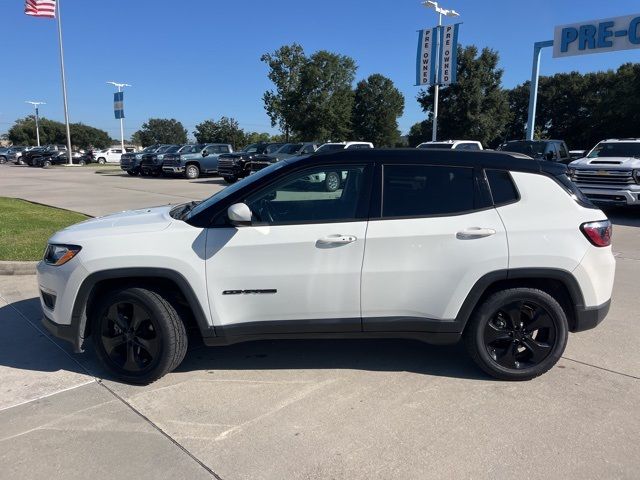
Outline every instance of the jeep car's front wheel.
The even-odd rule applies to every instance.
[[[556,364],[566,347],[568,332],[568,322],[565,312],[557,301],[547,293],[540,290],[528,288],[514,288],[497,292],[486,299],[475,312],[464,333],[466,347],[474,361],[486,372],[496,378],[506,380],[528,380],[543,374]]]
[[[104,366],[117,378],[130,383],[145,384],[150,383],[176,368],[184,358],[187,348],[187,336],[184,324],[173,306],[159,291],[138,287],[111,291],[91,312],[92,327],[91,334],[96,352]]]

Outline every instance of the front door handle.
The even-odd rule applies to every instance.
[[[471,227],[456,233],[456,238],[462,240],[466,240],[483,238],[491,236],[496,234],[496,230],[488,228],[475,227]]]
[[[353,243],[357,240],[357,236],[342,234],[336,234],[332,235],[329,235],[319,239],[317,242],[322,245],[337,245]]]

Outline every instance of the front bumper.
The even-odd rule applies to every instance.
[[[578,332],[593,329],[604,320],[608,313],[610,308],[610,299],[606,302],[596,307],[581,307],[576,309],[576,315],[575,322],[571,331],[574,332]]]
[[[162,165],[151,165],[147,164],[145,165],[141,165],[140,170],[145,174],[155,174],[160,173],[164,170],[163,169]]]
[[[163,166],[162,168],[162,172],[175,174],[180,173],[184,173],[186,167],[182,166]]]
[[[70,343],[74,346],[74,351],[78,353],[82,352],[81,340],[78,331],[78,326],[73,324],[69,325],[62,325],[54,322],[44,314],[43,315],[41,321],[42,324],[50,334],[54,336]]]
[[[578,188],[594,203],[602,205],[619,205],[623,206],[628,205],[640,205],[640,187],[636,189],[598,188],[591,187],[577,183]]]

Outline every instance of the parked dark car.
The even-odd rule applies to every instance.
[[[62,145],[44,145],[46,146],[37,147],[23,153],[22,157],[25,164],[29,166],[39,166],[34,164],[35,160],[42,156],[46,157],[51,155],[51,154],[63,151],[66,151],[66,146]]]
[[[259,142],[247,146],[239,151],[227,154],[220,155],[218,159],[218,172],[224,179],[227,183],[233,183],[239,179],[248,176],[251,172],[251,161],[260,155],[268,155],[276,152],[285,143],[273,143]]]
[[[258,171],[278,161],[302,155],[311,154],[317,150],[320,144],[313,142],[299,142],[297,143],[289,143],[285,144],[273,153],[270,154],[258,155],[251,161],[251,165],[250,167],[252,172]]]
[[[142,175],[152,175],[157,176],[162,174],[163,163],[165,154],[175,153],[179,151],[182,145],[165,145],[158,148],[154,153],[146,153],[142,155],[140,166],[140,171]]]
[[[25,151],[29,149],[29,147],[23,146],[13,146],[8,149],[6,161],[15,163],[16,164],[22,164],[22,156]]]
[[[143,154],[153,153],[157,152],[160,148],[164,147],[168,147],[169,145],[156,144],[156,145],[149,146],[139,152],[131,152],[125,153],[121,155],[120,166],[122,170],[127,172],[130,176],[135,176],[140,174],[140,165],[142,158]]]
[[[48,154],[35,157],[32,161],[32,166],[37,167],[47,168],[53,165],[61,165],[69,163],[68,162],[67,150],[62,151],[55,151]],[[72,152],[72,164],[85,165],[87,162],[86,156],[77,152]]]
[[[571,157],[567,146],[563,140],[515,140],[509,141],[499,147],[498,150],[525,154],[537,160],[543,160],[566,164],[574,160]]]

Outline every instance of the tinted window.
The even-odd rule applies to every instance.
[[[382,217],[428,216],[433,215],[454,214],[473,210],[475,193],[473,169],[464,167],[433,166],[421,165],[385,165],[384,169]]]
[[[558,144],[560,155],[562,158],[566,158],[570,156],[565,144],[564,143],[560,143]]]
[[[359,218],[357,212],[364,184],[364,166],[347,166],[317,167],[298,172],[251,196],[245,202],[253,213],[255,224],[284,224],[351,221]]]
[[[494,204],[498,206],[514,202],[519,199],[519,195],[514,183],[509,173],[503,170],[486,170],[485,172],[489,183]]]
[[[307,145],[303,150],[302,154],[303,153],[312,153],[316,150],[314,150],[314,145]]]
[[[456,147],[457,150],[479,150],[479,148],[477,144],[473,143],[461,143],[460,145],[459,143]]]

